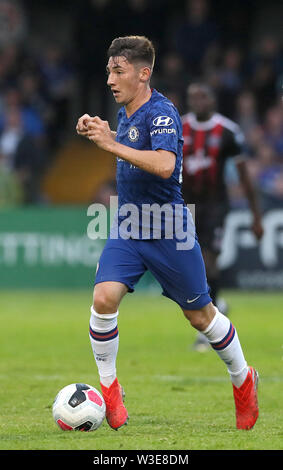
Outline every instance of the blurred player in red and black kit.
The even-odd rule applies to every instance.
[[[188,88],[188,100],[189,112],[182,117],[184,143],[183,152],[183,195],[186,203],[195,204],[195,213],[197,233],[204,257],[211,297],[215,305],[219,302],[220,274],[217,265],[217,258],[220,253],[224,221],[229,208],[229,201],[225,181],[225,165],[228,158],[233,157],[243,188],[253,215],[252,229],[258,241],[262,236],[263,232],[260,213],[255,192],[251,183],[246,166],[246,157],[243,150],[244,138],[238,125],[226,117],[215,111],[216,100],[212,89],[204,83],[191,83]],[[197,351],[206,350],[209,346],[205,336],[199,333],[194,346]]]

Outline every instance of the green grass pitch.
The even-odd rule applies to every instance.
[[[117,432],[108,427],[106,420],[96,432],[63,432],[54,423],[52,415],[52,403],[58,391],[69,383],[84,382],[100,388],[95,364],[88,337],[89,309],[92,298],[91,290],[81,291],[7,291],[0,293],[1,322],[0,331],[0,348],[1,352],[0,373],[1,382],[0,393],[1,412],[0,425],[0,449],[41,450],[95,449],[100,450],[194,450],[283,449],[283,416],[282,397],[283,375],[283,294],[277,293],[223,292],[231,308],[230,317],[236,327],[248,362],[257,368],[260,374],[259,393],[260,417],[254,429],[248,432],[235,429],[234,405],[231,385],[226,368],[214,351],[199,353],[190,350],[196,335],[176,304],[161,296],[148,295],[138,292],[126,296],[121,304],[119,319],[120,346],[117,364],[118,376],[126,391],[126,404],[130,417],[129,424]]]

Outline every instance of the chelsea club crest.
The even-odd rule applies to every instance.
[[[128,132],[128,137],[131,142],[136,142],[139,138],[139,133],[138,129],[134,126],[130,127],[130,128]]]

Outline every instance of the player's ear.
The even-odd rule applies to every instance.
[[[141,66],[140,73],[140,80],[145,83],[146,82],[150,80],[151,75],[151,71],[150,67],[146,66],[142,67]]]

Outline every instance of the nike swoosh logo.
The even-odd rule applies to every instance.
[[[198,295],[198,296],[191,300],[189,299],[187,299],[187,303],[191,303],[198,299],[201,295]]]

